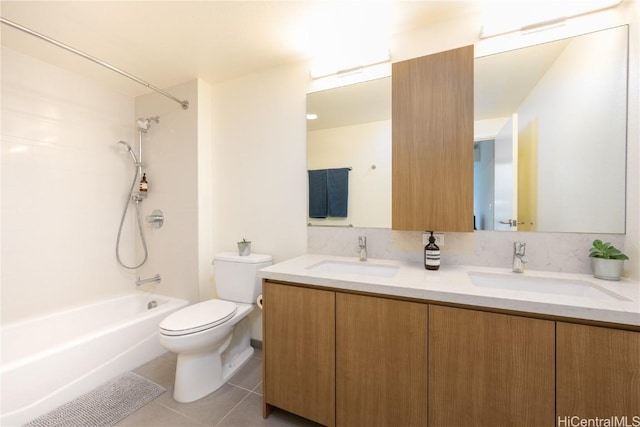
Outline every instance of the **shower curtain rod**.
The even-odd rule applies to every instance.
[[[0,16],[0,22],[21,31],[57,46],[82,57],[104,67],[109,69],[122,75],[161,94],[181,104],[182,108],[186,110],[189,106],[189,102],[186,100],[183,101],[177,98],[165,91],[152,85],[145,81],[131,74],[90,55],[76,49],[49,37],[4,18]]]

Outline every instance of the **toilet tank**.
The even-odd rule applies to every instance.
[[[241,256],[236,253],[221,253],[214,256],[214,273],[217,295],[220,299],[243,303],[255,303],[257,298],[261,294],[262,282],[258,276],[257,271],[272,264],[272,256],[261,254],[251,254],[247,256]]]

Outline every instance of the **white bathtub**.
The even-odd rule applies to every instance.
[[[2,357],[0,361],[1,426],[20,425],[65,403],[124,372],[131,370],[149,361],[165,352],[158,339],[158,329],[160,321],[174,311],[187,305],[188,301],[147,293],[134,293],[41,317],[4,325],[1,330]],[[155,300],[158,306],[148,310],[148,304]]]

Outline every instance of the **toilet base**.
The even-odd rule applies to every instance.
[[[226,364],[222,366],[223,378],[225,383],[241,368],[250,360],[254,352],[253,347],[247,348],[239,355],[233,360]]]
[[[177,402],[188,403],[199,399],[215,391],[223,385],[241,368],[249,361],[253,354],[254,350],[250,345],[250,333],[248,319],[244,317],[235,327],[233,332],[217,351],[207,351],[196,353],[178,353],[174,391],[174,398]]]

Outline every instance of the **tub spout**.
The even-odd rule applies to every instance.
[[[161,282],[161,278],[160,274],[156,274],[155,276],[148,278],[144,279],[138,278],[138,280],[136,282],[136,286],[138,286],[149,283],[156,282]]]

